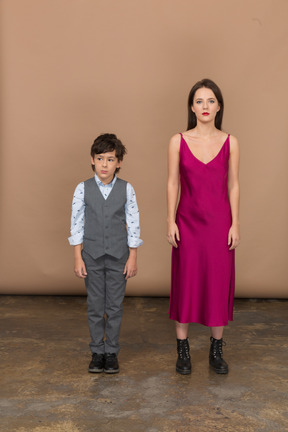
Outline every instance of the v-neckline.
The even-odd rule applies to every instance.
[[[96,180],[95,178],[95,183],[96,189],[100,195],[104,202],[108,202],[107,201],[110,197],[116,185],[117,181],[118,178],[117,178],[113,186],[111,191],[106,199],[104,197],[102,194],[102,193],[99,186],[98,185]]]
[[[193,153],[190,148],[188,144],[184,138],[182,133],[181,132],[181,136],[187,147],[192,156],[199,162],[203,165],[207,166],[208,165],[212,162],[219,156],[223,149],[226,143],[229,138],[230,134],[228,134],[225,140],[217,154],[216,153],[215,157],[210,160],[210,161],[206,163],[197,158]]]

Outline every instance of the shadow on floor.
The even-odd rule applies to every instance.
[[[239,432],[288,432],[287,368],[288,362],[288,302],[272,300],[235,300],[234,321],[225,330],[224,339],[228,342],[223,355],[230,368],[228,376],[218,375],[208,368],[209,329],[192,323],[189,331],[193,372],[190,376],[182,376],[175,373],[176,347],[174,324],[168,317],[168,298],[143,298],[129,297],[125,299],[121,336],[120,371],[119,375],[89,374],[87,369],[90,359],[88,330],[85,297],[29,296],[0,296],[1,381],[0,392],[0,431],[35,432],[188,432],[208,432],[212,431]]]

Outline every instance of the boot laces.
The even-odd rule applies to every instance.
[[[222,340],[216,340],[216,341],[213,345],[213,355],[215,356],[219,356],[221,359],[223,354],[222,347],[222,346],[226,346],[226,342]]]
[[[188,342],[184,343],[181,343],[179,347],[179,356],[181,359],[185,359],[185,358],[189,359],[190,358],[189,351],[189,347]]]

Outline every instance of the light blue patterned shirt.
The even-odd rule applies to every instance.
[[[70,244],[74,246],[83,243],[85,216],[84,185],[82,181],[76,188],[74,194],[72,204],[71,227],[70,231],[71,235],[68,239]],[[127,243],[130,248],[136,248],[142,245],[143,241],[140,239],[140,235],[139,212],[135,192],[131,184],[127,182],[127,200],[125,205],[125,209],[127,229]],[[105,200],[107,199],[112,190],[117,178],[116,174],[111,183],[104,185],[95,173],[95,180]]]

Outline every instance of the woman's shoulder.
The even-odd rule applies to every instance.
[[[180,143],[181,135],[183,135],[183,133],[178,133],[174,135],[173,135],[170,140],[171,141],[175,142],[176,140],[176,142],[179,141]]]
[[[239,159],[240,152],[239,148],[239,144],[238,140],[235,136],[231,135],[229,136],[230,146],[230,155]]]
[[[239,147],[239,143],[237,138],[234,136],[229,134],[229,136],[230,144],[231,148],[237,148]]]
[[[182,134],[178,133],[174,135],[170,138],[169,147],[171,149],[179,150],[180,147],[181,135]]]

